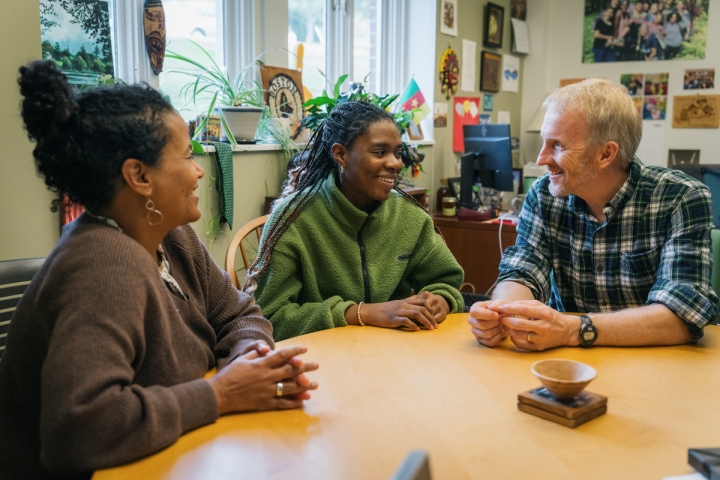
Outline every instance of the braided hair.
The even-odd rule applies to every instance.
[[[309,200],[315,196],[331,172],[338,173],[338,168],[330,149],[336,143],[350,149],[355,140],[367,133],[370,126],[381,121],[388,121],[394,123],[394,117],[383,109],[364,101],[348,101],[335,107],[324,121],[313,134],[300,156],[297,166],[290,171],[282,194],[282,198],[294,195],[286,202],[273,222],[266,226],[263,242],[259,247],[256,259],[247,271],[246,281],[243,290],[251,294],[257,287],[255,278],[269,266],[275,246],[285,231],[300,213]],[[403,197],[424,211],[424,207],[414,198],[396,186],[395,190]]]
[[[68,195],[71,201],[81,204],[92,212],[109,204],[122,184],[121,169],[125,159],[135,158],[150,166],[157,164],[170,135],[164,121],[166,115],[175,111],[172,106],[160,93],[146,85],[102,87],[81,92],[76,91],[53,61],[36,61],[21,67],[18,82],[23,99],[21,112],[29,138],[36,143],[33,153],[37,169],[50,190]]]

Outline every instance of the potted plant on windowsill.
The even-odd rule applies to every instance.
[[[188,69],[174,69],[169,72],[185,75],[192,78],[180,89],[180,95],[191,98],[194,104],[204,94],[212,94],[212,98],[204,118],[197,126],[195,131],[196,135],[202,132],[211,114],[220,114],[223,133],[220,141],[228,141],[234,145],[241,143],[255,143],[256,132],[259,138],[273,137],[281,146],[287,155],[297,149],[288,133],[278,128],[274,128],[269,120],[269,113],[264,103],[264,92],[260,84],[252,78],[256,68],[263,65],[257,58],[238,73],[234,79],[230,79],[226,69],[220,67],[209,52],[192,40],[187,40],[198,48],[202,55],[202,60],[197,60],[170,50],[166,53],[166,57],[188,64]]]

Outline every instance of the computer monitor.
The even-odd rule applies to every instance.
[[[486,124],[484,125],[467,125],[463,126],[465,154],[461,158],[461,192],[460,205],[469,206],[473,205],[472,188],[479,182],[483,187],[503,191],[514,192],[510,135],[510,126],[506,124]]]

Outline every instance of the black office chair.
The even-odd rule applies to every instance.
[[[17,259],[16,260],[0,261],[0,359],[5,349],[10,322],[16,307],[30,282],[37,271],[42,265],[45,259],[43,258]]]
[[[427,452],[419,450],[415,450],[410,452],[396,472],[394,474],[391,480],[432,480],[429,463],[429,458]]]

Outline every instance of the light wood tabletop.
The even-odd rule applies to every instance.
[[[467,314],[450,315],[438,330],[414,332],[353,326],[322,331],[278,343],[279,347],[300,344],[308,346],[307,360],[319,361],[320,369],[309,376],[321,384],[302,410],[227,415],[212,424],[187,433],[169,448],[135,463],[95,473],[94,480],[150,478],[185,479],[388,479],[412,449],[428,450],[434,479],[520,479],[654,479],[693,472],[687,461],[687,448],[720,447],[720,373],[720,327],[707,326],[704,338],[696,345],[647,348],[563,348],[537,353],[516,350],[508,339],[492,350],[476,343],[466,322]],[[563,358],[581,361],[593,366],[599,374],[586,390],[608,396],[608,413],[573,430],[517,410],[517,394],[540,384],[530,371],[531,363],[545,358]]]

